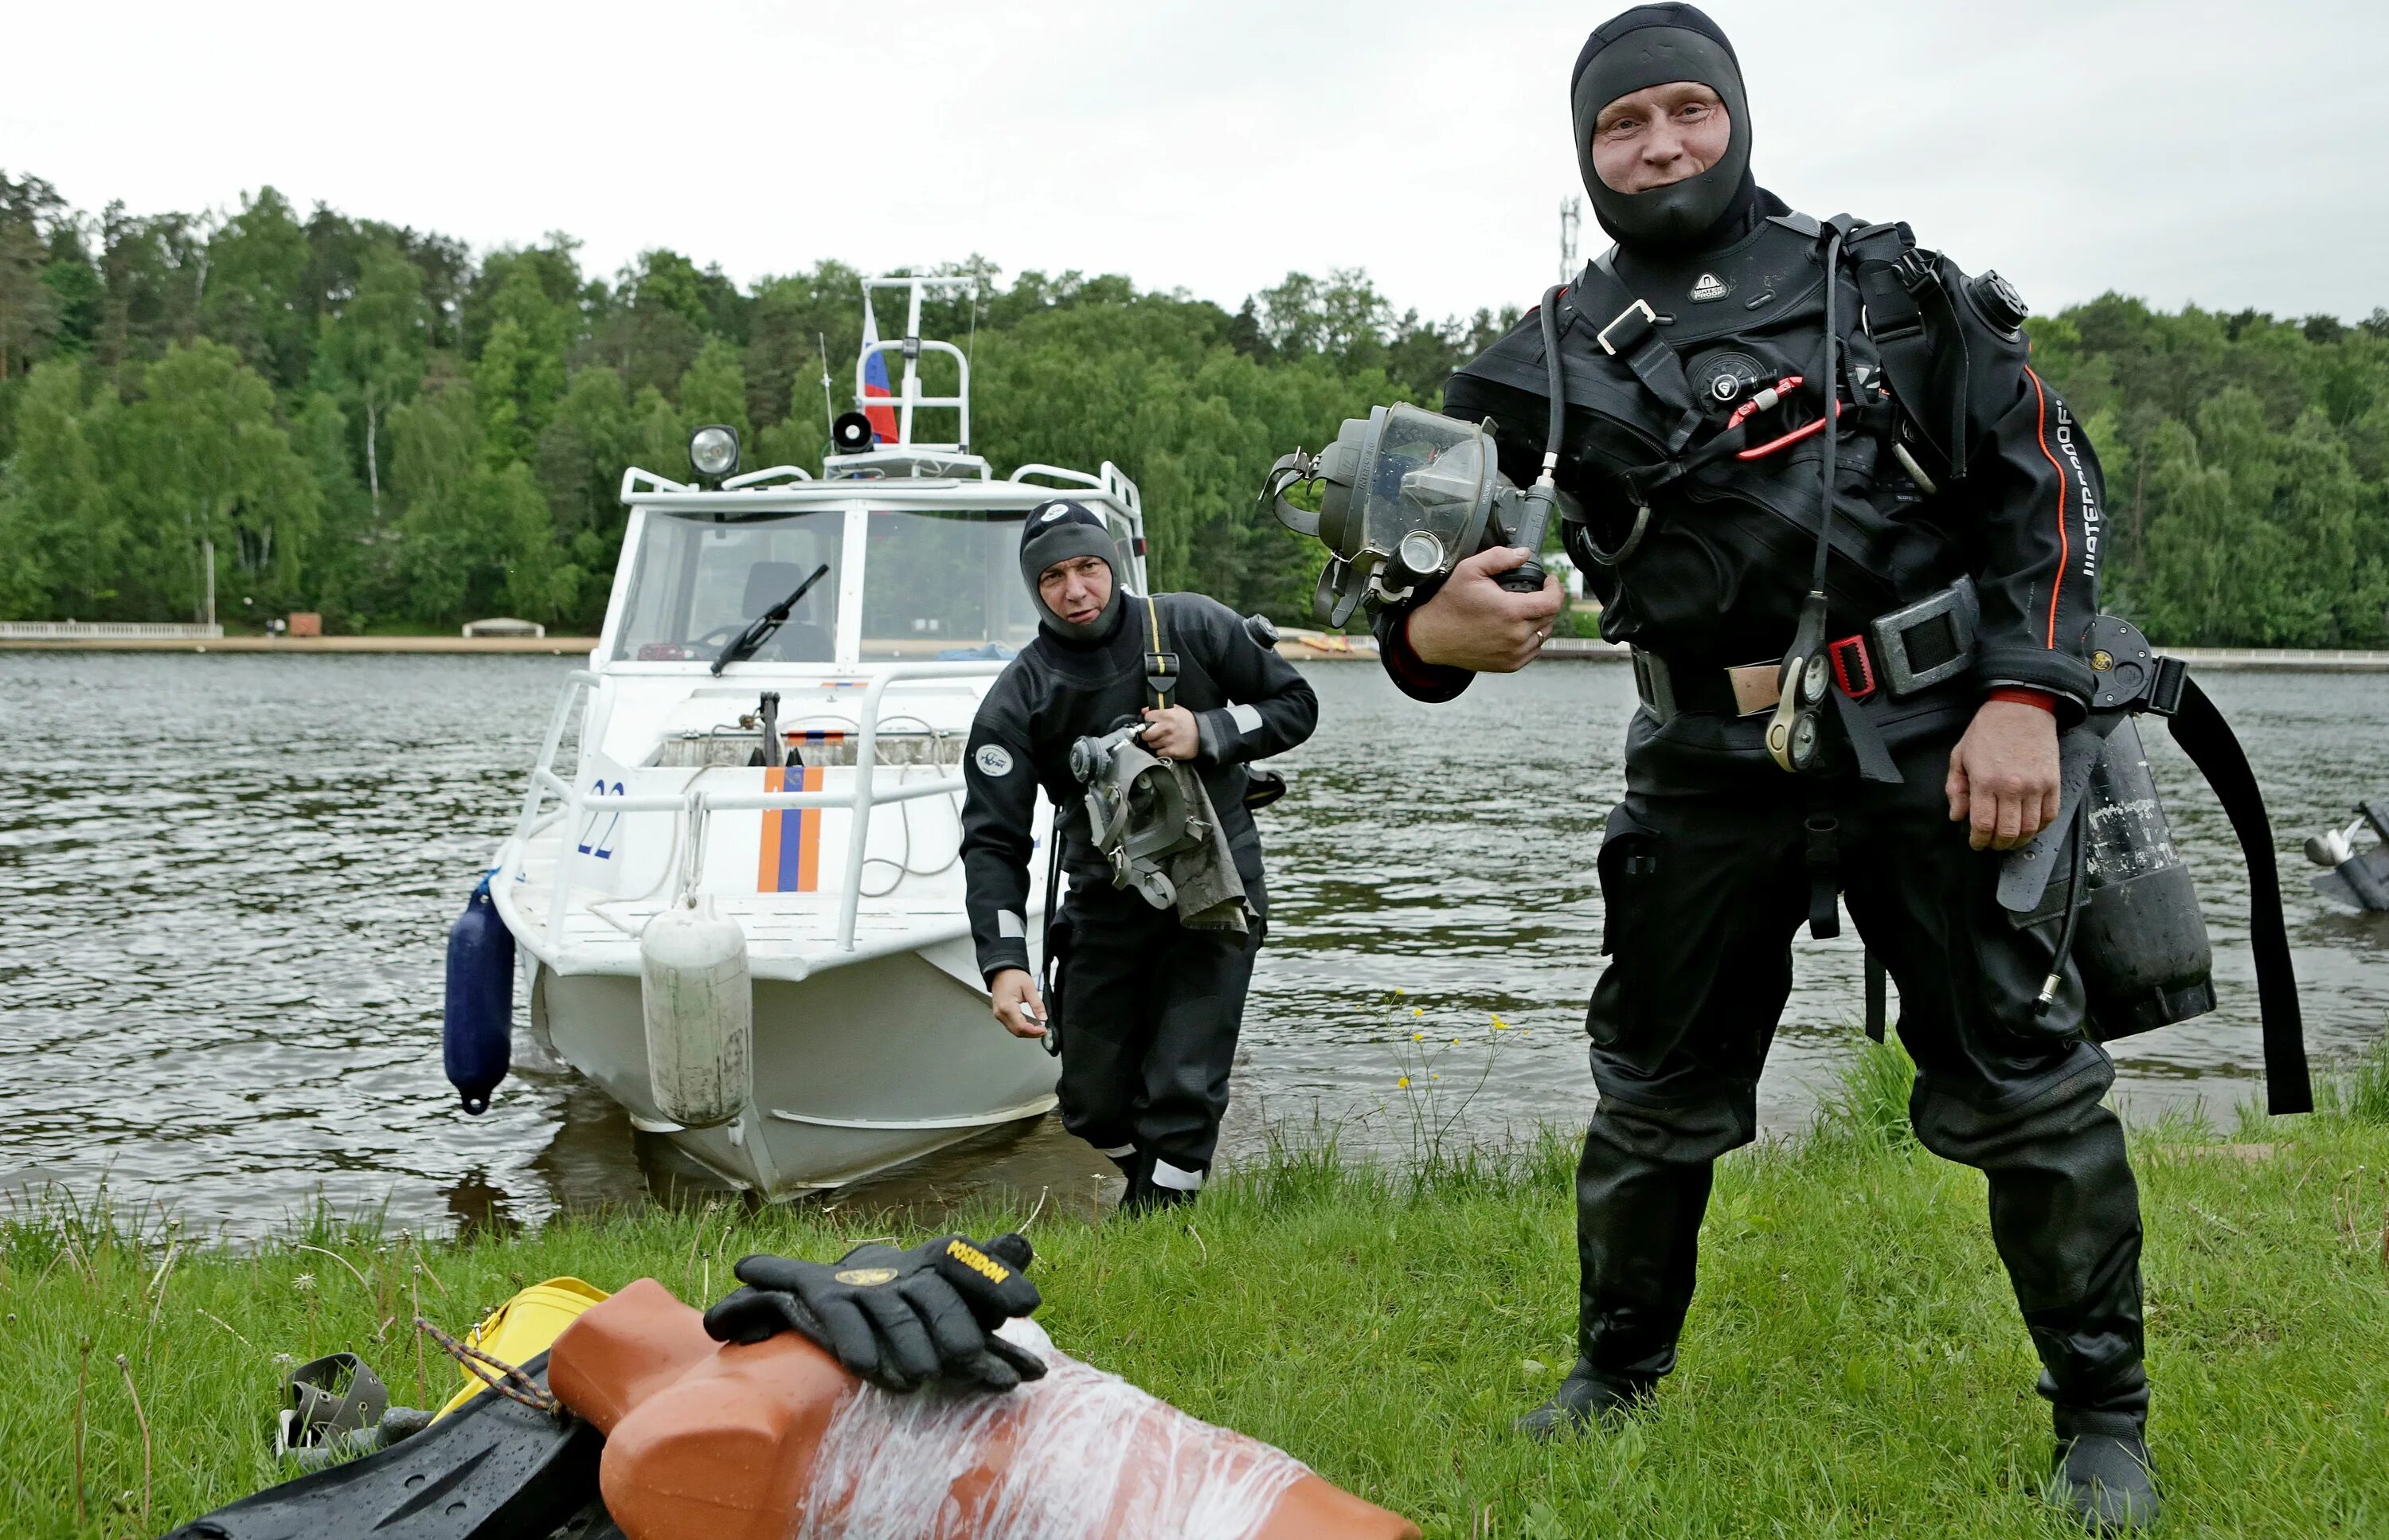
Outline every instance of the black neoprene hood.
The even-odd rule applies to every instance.
[[[1020,569],[1031,598],[1047,628],[1072,642],[1092,642],[1110,636],[1124,605],[1117,549],[1104,518],[1093,510],[1074,500],[1057,499],[1032,509],[1024,521],[1019,554]],[[1080,556],[1093,556],[1104,561],[1112,573],[1111,597],[1103,614],[1092,625],[1074,625],[1052,610],[1042,598],[1040,579],[1044,570],[1056,563]]]
[[[1621,243],[1660,250],[1681,249],[1695,244],[1750,193],[1751,131],[1746,96],[1737,57],[1721,29],[1698,8],[1682,3],[1636,6],[1595,28],[1577,59],[1570,82],[1572,115],[1582,177],[1601,226]],[[1706,84],[1718,95],[1732,126],[1727,152],[1707,171],[1667,186],[1634,194],[1618,193],[1600,179],[1591,152],[1592,133],[1602,108],[1621,97],[1650,87],[1686,81]]]

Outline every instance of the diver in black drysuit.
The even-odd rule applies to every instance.
[[[977,714],[966,754],[962,851],[977,961],[992,988],[1004,970],[1029,970],[1028,899],[1035,795],[1041,788],[1053,805],[1069,894],[1054,941],[1060,961],[1053,1020],[1061,1046],[1060,1105],[1065,1126],[1111,1158],[1128,1178],[1127,1213],[1192,1200],[1212,1164],[1251,970],[1265,934],[1267,907],[1260,843],[1247,805],[1248,764],[1303,743],[1316,726],[1317,700],[1309,684],[1227,607],[1200,593],[1161,593],[1151,597],[1176,672],[1171,706],[1192,712],[1200,745],[1192,758],[1223,828],[1251,912],[1246,933],[1190,929],[1132,891],[1118,888],[1091,834],[1083,788],[1069,770],[1070,746],[1156,706],[1147,664],[1152,619],[1143,598],[1123,592],[1114,544],[1099,515],[1067,499],[1033,510],[1024,526],[1021,569],[1042,617],[1039,634],[1000,675]],[[1109,603],[1093,623],[1074,626],[1039,597],[1040,573],[1072,556],[1097,556],[1112,570]]]
[[[1751,181],[1749,119],[1737,60],[1719,29],[1693,6],[1662,4],[1629,10],[1592,33],[1570,80],[1579,153],[1594,208],[1617,244],[1557,301],[1568,407],[1558,483],[1580,501],[1563,539],[1603,605],[1603,635],[1635,647],[1641,709],[1627,737],[1625,799],[1610,813],[1598,859],[1608,957],[1587,1014],[1598,1102],[1578,1171],[1581,1358],[1554,1398],[1520,1423],[1540,1436],[1631,1407],[1675,1365],[1714,1161],[1756,1138],[1756,1086],[1791,984],[1790,938],[1804,920],[1831,934],[1835,891],[1899,988],[1899,1036],[1920,1067],[1910,1114],[1925,1146],[1988,1176],[1992,1232],[2044,1369],[2038,1389],[2054,1405],[2063,1494],[2093,1528],[2149,1521],[2138,1196],[2118,1120],[2101,1104],[2113,1064],[2086,1031],[2082,987],[2050,923],[2019,929],[1994,899],[2000,855],[1976,847],[1944,801],[1953,746],[1988,700],[2079,721],[2094,691],[2082,639],[2097,605],[2101,488],[2089,438],[2028,366],[2013,290],[1914,247],[1906,229],[1805,219]],[[1776,675],[1809,587],[1821,503],[1822,409],[1823,271],[1838,228],[1839,467],[1826,593],[1836,683],[1831,774],[1790,775],[1766,751]],[[1709,86],[1732,121],[1730,146],[1700,174],[1629,196],[1602,182],[1590,146],[1599,113],[1633,93],[1683,80]],[[1495,425],[1505,474],[1523,487],[1539,472],[1549,407],[1539,315],[1527,320],[1450,379],[1445,413]],[[1449,700],[1474,676],[1420,659],[1410,624],[1430,592],[1375,620],[1387,672],[1415,698]],[[1771,405],[1758,392],[1795,374],[1808,378]]]

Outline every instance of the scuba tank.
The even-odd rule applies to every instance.
[[[2209,942],[2191,875],[2175,846],[2136,724],[2127,719],[2108,737],[2089,779],[2078,833],[2086,886],[2078,956],[2094,1036],[2109,1041],[2206,1013],[2216,1009]]]
[[[2060,738],[2062,815],[2038,836],[2005,859],[1999,878],[1999,900],[2018,928],[2065,920],[2040,1002],[2045,1010],[2054,1001],[2069,953],[2079,966],[2091,1037],[2105,1042],[2180,1022],[2215,1010],[2210,948],[2193,883],[2174,844],[2134,719],[2146,714],[2166,719],[2176,742],[2207,780],[2234,827],[2250,877],[2250,939],[2258,982],[2268,1111],[2276,1114],[2311,1111],[2312,1095],[2270,826],[2253,770],[2227,721],[2177,658],[2159,656],[2136,629],[2116,617],[2100,616],[2086,639],[2097,687],[2087,719]],[[2053,880],[2061,866],[2070,872],[2063,885]]]
[[[492,1093],[509,1069],[515,949],[512,936],[495,910],[486,873],[450,931],[447,948],[443,1016],[443,1058],[446,1075],[458,1091],[465,1112],[475,1116],[487,1110]]]
[[[2105,1042],[2204,1014],[2216,1009],[2209,942],[2193,882],[2174,843],[2136,724],[2127,718],[2113,725],[2090,768],[2075,821],[2066,836],[2073,847],[2073,872],[2063,887],[2053,881],[2043,903],[2022,922],[2029,925],[2062,919],[2081,897],[2073,956],[2081,976],[2092,1037]]]

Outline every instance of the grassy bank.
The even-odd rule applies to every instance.
[[[1339,1169],[1325,1154],[1283,1157],[1215,1188],[1192,1223],[1100,1224],[1048,1203],[1033,1220],[1047,1325],[1060,1344],[1199,1414],[1273,1442],[1441,1536],[2050,1535],[2066,1534],[2032,1502],[2048,1452],[2048,1415],[2028,1390],[2037,1368],[1986,1233],[1982,1178],[1916,1151],[1892,1114],[1899,1079],[1876,1060],[1808,1141],[1740,1154],[1720,1168],[1684,1363],[1654,1414],[1617,1433],[1547,1450],[1510,1435],[1508,1420],[1552,1387],[1573,1355],[1569,1143],[1552,1138],[1511,1159],[1464,1158],[1414,1177]],[[353,1348],[380,1368],[398,1400],[427,1401],[454,1377],[436,1353],[421,1359],[403,1324],[415,1307],[456,1330],[523,1283],[565,1272],[610,1287],[650,1274],[693,1301],[723,1292],[729,1257],[759,1248],[824,1255],[880,1230],[867,1218],[800,1208],[752,1214],[726,1206],[556,1224],[531,1237],[427,1244],[324,1220],[245,1255],[191,1246],[170,1226],[51,1208],[0,1223],[0,1534],[94,1536],[150,1534],[274,1479],[262,1435],[278,1392],[275,1356]],[[2135,1138],[2147,1215],[2154,1438],[2176,1535],[2389,1534],[2389,1078],[2378,1064],[2327,1113],[2225,1138],[2162,1127]],[[75,1415],[80,1385],[86,1519],[75,1520]],[[969,1216],[975,1230],[1019,1225],[1024,1210]]]

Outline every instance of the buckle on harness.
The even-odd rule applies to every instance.
[[[1639,317],[1645,330],[1655,329],[1656,314],[1646,300],[1638,298],[1624,311],[1596,333],[1596,341],[1604,352],[1616,357],[1622,350],[1611,342],[1609,334]]]
[[[1895,696],[1904,697],[1961,674],[1974,662],[1977,602],[1971,579],[1961,577],[1949,587],[1903,609],[1890,612],[1871,622],[1865,633],[1881,666],[1882,680]]]
[[[1827,651],[1838,687],[1854,701],[1864,700],[1877,691],[1878,682],[1863,632],[1828,643]]]
[[[1929,284],[1937,284],[1937,275],[1918,247],[1910,245],[1904,247],[1892,264],[1893,271],[1902,286],[1912,295],[1920,291]]]

